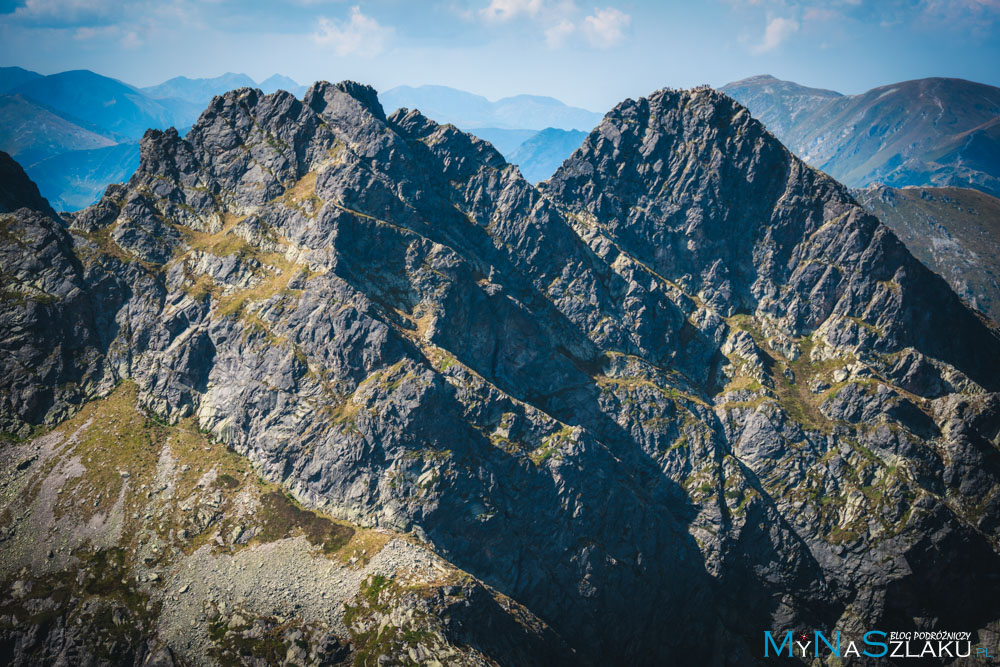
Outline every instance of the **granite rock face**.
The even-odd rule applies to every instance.
[[[173,131],[146,133],[137,174],[63,226],[39,213],[20,211],[3,220],[48,244],[68,268],[51,306],[81,320],[71,343],[91,353],[85,377],[58,375],[80,398],[98,395],[120,379],[135,381],[143,406],[169,421],[190,418],[309,505],[353,522],[418,533],[451,562],[532,610],[574,649],[546,659],[588,664],[745,663],[760,659],[762,630],[963,627],[990,638],[999,630],[1000,602],[984,597],[1000,569],[1000,335],[835,182],[789,154],[743,107],[713,90],[664,91],[616,106],[551,179],[535,189],[487,143],[404,108],[386,117],[371,87],[316,83],[302,99],[243,88],[216,98],[183,140]],[[8,432],[61,418],[68,400],[53,396],[50,376],[4,376],[2,420]],[[70,331],[28,341],[7,334],[9,322],[45,301],[18,286],[18,306],[5,306],[4,347],[64,357]],[[5,235],[3,274],[35,272],[15,236]],[[29,409],[17,397],[37,394]]]
[[[40,194],[36,185],[32,182],[19,164],[7,153],[0,151],[0,212],[6,213],[14,211],[20,208],[27,208],[44,212],[50,215],[55,215],[48,203]]]

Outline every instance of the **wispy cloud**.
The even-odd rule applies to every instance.
[[[52,27],[109,25],[119,20],[127,6],[125,2],[117,1],[89,0],[27,0],[24,5],[16,8],[12,16],[15,21]]]
[[[761,42],[751,48],[752,52],[758,54],[766,53],[775,49],[785,41],[799,29],[799,22],[793,19],[780,17],[775,17],[768,22]]]
[[[533,23],[543,33],[546,46],[550,49],[557,49],[576,43],[599,49],[609,49],[623,42],[631,22],[630,15],[614,7],[596,8],[588,15],[577,6],[574,0],[490,0],[489,4],[478,10],[477,15],[483,22],[490,24],[503,24],[517,19]]]
[[[576,27],[572,21],[567,19],[564,19],[546,29],[544,33],[547,46],[551,49],[555,49],[560,48],[565,45],[570,36],[576,31]]]
[[[381,53],[393,35],[393,29],[380,24],[373,18],[362,13],[359,5],[351,8],[349,17],[346,21],[334,20],[323,17],[319,19],[317,30],[313,35],[314,40],[318,45],[331,47],[338,56],[355,55],[365,57],[372,57]]]
[[[480,11],[481,16],[488,21],[495,22],[505,22],[520,16],[528,16],[533,17],[538,15],[541,10],[543,5],[542,0],[491,0],[490,4]]]
[[[582,25],[582,30],[589,43],[596,48],[607,49],[620,44],[625,38],[625,32],[631,22],[631,16],[615,8],[597,9],[594,14],[586,17]]]
[[[807,9],[803,13],[802,18],[804,22],[827,22],[834,21],[844,18],[839,12],[826,8],[812,7]]]
[[[924,23],[934,26],[964,31],[968,30],[979,36],[989,33],[992,26],[1000,20],[1000,0],[920,0],[920,17]]]

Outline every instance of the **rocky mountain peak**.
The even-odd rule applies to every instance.
[[[379,100],[377,91],[369,85],[347,80],[336,84],[331,84],[327,82],[319,82],[309,89],[304,99],[305,103],[321,114],[325,106],[333,103],[339,97],[336,92],[341,93],[351,98],[369,113],[379,120],[386,122],[386,116]]]
[[[855,202],[845,187],[791,155],[741,104],[712,89],[661,91],[638,101],[627,101],[616,107],[540,190],[562,206],[595,222],[619,244],[662,276],[681,285],[724,314],[767,312],[783,321],[792,335],[807,335],[834,319],[859,318],[883,332],[875,346],[887,352],[911,346],[924,349],[965,369],[987,387],[997,388],[1000,369],[996,330],[962,304],[941,279],[912,258],[895,236]],[[962,323],[957,334],[922,325],[929,309]]]

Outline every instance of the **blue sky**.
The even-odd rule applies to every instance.
[[[173,76],[214,76],[227,71],[245,72],[258,81],[278,71],[306,84],[318,79],[363,81],[383,90],[396,85],[442,84],[496,98],[519,93],[545,94],[601,112],[624,98],[642,96],[663,86],[721,85],[750,75],[766,73],[808,85],[855,93],[900,80],[932,76],[956,76],[1000,86],[1000,0],[700,0],[655,2],[598,0],[373,1],[303,0],[282,3],[257,0],[141,0],[134,2],[90,0],[0,0],[0,65],[17,65],[45,73],[86,68],[141,86],[155,84]]]

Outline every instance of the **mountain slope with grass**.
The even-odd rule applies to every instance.
[[[858,95],[842,95],[829,91],[808,88],[766,75],[727,84],[721,90],[748,107],[785,145],[804,160],[850,186],[863,188],[877,181],[892,186],[947,186],[970,187],[1000,197],[1000,88],[953,78],[927,78],[886,85]]]

